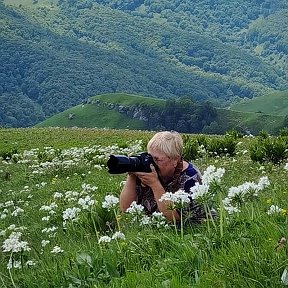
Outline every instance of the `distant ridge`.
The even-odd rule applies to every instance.
[[[146,120],[141,119],[139,112],[136,118],[134,109],[134,117],[130,113],[130,116],[126,113],[130,107],[138,107],[145,104],[151,107],[164,107],[167,100],[163,100],[155,98],[121,93],[112,93],[94,96],[88,99],[85,104],[78,105],[55,115],[36,125],[36,127],[77,127],[126,129],[137,130],[147,130]],[[270,115],[263,113],[259,113],[226,109],[219,108],[217,111],[217,120],[212,123],[201,132],[212,134],[222,134],[229,130],[234,129],[244,132],[248,131],[256,135],[261,129],[273,134],[277,133],[283,126],[284,115]]]

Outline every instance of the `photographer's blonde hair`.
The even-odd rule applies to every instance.
[[[163,131],[155,134],[150,140],[147,145],[147,150],[153,150],[162,152],[167,155],[167,157],[174,159],[178,158],[182,156],[183,144],[183,140],[181,136],[178,132],[174,131]]]

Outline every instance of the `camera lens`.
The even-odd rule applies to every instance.
[[[121,155],[110,155],[110,157],[108,161],[107,160],[107,165],[109,169],[108,172],[111,174],[119,174],[129,172],[136,172],[137,170],[137,166],[138,168],[141,164],[140,160],[136,157],[128,157]]]

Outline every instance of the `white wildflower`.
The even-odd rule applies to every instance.
[[[36,261],[34,260],[29,260],[26,262],[26,266],[31,267],[36,265]]]
[[[128,207],[126,211],[126,212],[131,214],[135,214],[139,215],[140,214],[144,211],[144,206],[140,205],[142,204],[137,204],[136,201],[133,201],[130,205],[129,209]]]
[[[268,215],[279,214],[282,212],[282,209],[276,205],[271,205],[268,211],[267,212]]]
[[[58,246],[57,245],[55,246],[54,247],[51,251],[52,254],[58,254],[64,252],[64,250],[63,250]]]
[[[55,209],[59,206],[54,202],[49,205],[42,205],[39,210],[40,211],[45,211],[50,212],[50,211]]]
[[[166,226],[167,222],[166,223],[166,219],[162,212],[154,212],[152,215],[152,224],[156,225],[157,228],[161,227]]]
[[[58,197],[58,199],[63,197],[63,194],[59,192],[55,192],[53,196],[54,199],[57,199]]]
[[[99,187],[93,186],[90,184],[83,183],[81,186],[82,190],[82,194],[83,193],[95,192],[98,188]]]
[[[99,239],[98,243],[103,243],[101,242],[107,243],[111,242],[112,238],[108,236],[101,236]]]
[[[265,177],[261,177],[259,180],[258,185],[257,185],[259,190],[263,190],[265,188],[270,185],[270,182],[267,176],[263,176]]]
[[[7,264],[7,269],[9,270],[13,268],[18,269],[22,267],[21,262],[22,261],[18,261],[14,260],[10,257],[10,258]]]
[[[114,233],[112,237],[113,240],[118,240],[116,239],[125,240],[125,236],[122,232],[118,231]]]
[[[200,185],[197,181],[194,186],[190,188],[191,196],[192,199],[200,199],[205,197],[208,196],[209,189],[209,185],[205,184]]]
[[[44,247],[51,242],[48,240],[42,240],[41,242],[41,246]]]
[[[50,227],[42,229],[41,233],[42,232],[43,233],[47,233],[48,234],[54,232],[59,228],[55,226],[51,226],[53,227]]]
[[[46,217],[42,217],[41,220],[44,221],[49,221],[50,220],[50,216],[44,216]]]
[[[179,190],[174,193],[168,192],[164,193],[159,200],[160,202],[165,201],[170,201],[174,203],[184,204],[185,203],[189,203],[190,201],[189,194],[187,193],[183,190]]]
[[[150,217],[146,215],[142,215],[144,216],[140,219],[140,225],[148,225],[152,223],[151,217]]]
[[[94,206],[94,203],[95,201],[91,199],[91,198],[88,194],[85,198],[81,198],[78,200],[78,204],[81,206],[82,206],[83,209],[89,210],[89,209],[93,204]]]
[[[25,251],[29,251],[32,249],[28,246],[28,242],[20,240],[22,233],[20,232],[12,232],[9,237],[9,238],[4,241],[2,246],[3,250],[3,252],[16,252]]]
[[[72,222],[77,221],[78,221],[78,216],[77,218],[79,211],[80,213],[81,209],[77,207],[71,207],[73,208],[68,208],[64,211],[63,212],[63,219],[65,224],[66,220],[71,220]]]
[[[112,195],[107,195],[102,203],[102,207],[105,208],[107,208],[109,210],[115,208],[116,206],[119,202],[119,198]]]
[[[207,167],[207,168],[204,172],[202,177],[202,181],[204,185],[208,185],[209,186],[212,182],[216,181],[214,182],[220,183],[221,179],[223,176],[225,172],[225,169],[223,168],[217,168],[213,165],[211,165]]]

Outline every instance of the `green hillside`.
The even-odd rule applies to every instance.
[[[129,117],[125,113],[120,113],[106,106],[100,105],[92,102],[97,100],[103,103],[119,103],[123,106],[130,106],[143,103],[153,106],[160,106],[164,104],[164,100],[150,98],[137,95],[131,95],[120,93],[116,93],[114,94],[109,94],[94,96],[89,99],[89,104],[86,103],[73,107],[55,115],[36,125],[36,127],[85,127],[90,128],[94,127],[101,128],[110,128],[138,130],[138,129],[142,130],[146,128],[145,122],[140,120]]]
[[[107,94],[95,96],[88,99],[87,103],[71,108],[55,115],[36,125],[36,127],[91,127],[104,128],[149,130],[150,119],[146,119],[146,121],[135,118],[135,109],[148,115],[145,111],[150,111],[154,109],[158,115],[160,110],[164,111],[168,101],[154,98],[120,93],[116,94]],[[259,131],[264,130],[275,135],[283,126],[284,116],[274,116],[262,113],[242,112],[218,108],[214,119],[200,130],[191,130],[192,133],[197,133],[222,134],[229,130],[234,129],[243,132],[249,131],[256,135]],[[195,120],[196,118],[191,110],[190,118]],[[175,127],[166,126],[162,129],[168,129],[173,130]],[[181,132],[188,132],[180,130],[185,126],[178,126],[177,129]],[[170,114],[177,114],[176,110],[170,110]],[[169,118],[169,114],[164,117]]]
[[[20,127],[31,126],[38,123],[44,119],[82,103],[92,95],[123,92],[124,93],[145,95],[163,99],[174,99],[188,96],[199,102],[209,101],[218,107],[224,107],[244,97],[250,98],[279,90],[287,89],[287,23],[286,18],[288,6],[285,0],[245,1],[232,0],[228,2],[223,0],[217,2],[205,0],[138,1],[122,0],[83,0],[79,1],[37,0],[1,0],[0,5],[0,126],[9,127]]]
[[[246,112],[251,112],[268,114],[273,115],[284,116],[288,115],[288,91],[283,91],[285,92],[280,92],[269,94],[264,96],[256,97],[252,99],[244,99],[239,103],[230,106],[231,111],[232,110]]]
[[[277,134],[279,130],[283,128],[283,124],[284,118],[283,116],[278,116],[272,115],[247,112],[243,112],[226,109],[218,109],[218,126],[222,127],[222,131],[227,131],[233,129],[244,132],[248,132],[248,131],[254,135],[258,134],[262,130],[272,134]],[[212,132],[214,130],[212,126],[211,131]]]

